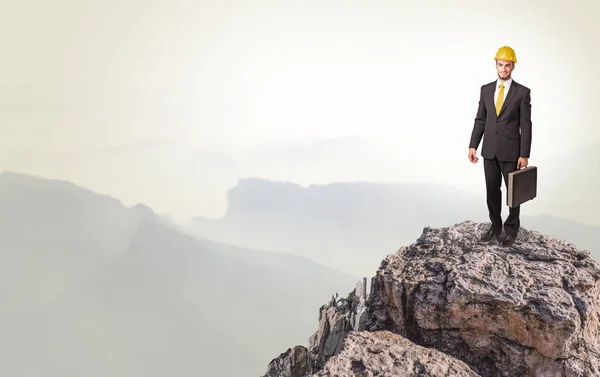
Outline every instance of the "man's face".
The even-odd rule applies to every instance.
[[[510,79],[512,71],[514,70],[515,66],[513,62],[512,61],[502,60],[497,60],[496,62],[496,66],[499,78],[503,80],[507,80]]]

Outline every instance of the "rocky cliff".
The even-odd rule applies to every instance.
[[[505,248],[494,241],[485,244],[477,239],[490,224],[467,221],[448,227],[434,229],[427,227],[415,243],[404,247],[386,258],[370,281],[370,290],[364,280],[344,299],[334,295],[329,303],[319,309],[318,330],[310,337],[308,346],[298,345],[281,354],[268,365],[265,377],[355,376],[470,376],[553,377],[600,376],[600,344],[598,340],[600,273],[600,266],[587,251],[539,232],[522,228],[514,245]]]

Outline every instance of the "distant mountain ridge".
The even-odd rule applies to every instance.
[[[377,267],[378,261],[387,254],[394,251],[403,243],[412,242],[415,233],[427,226],[447,226],[469,218],[475,221],[489,221],[485,199],[476,198],[471,193],[443,185],[412,184],[381,184],[365,182],[341,182],[325,185],[310,185],[305,187],[291,182],[280,182],[257,178],[240,179],[227,193],[228,207],[225,217],[217,218],[194,217],[188,228],[190,232],[199,236],[209,236],[216,240],[228,238],[230,242],[254,248],[276,250],[289,245],[287,250],[359,276],[366,275]],[[594,258],[600,258],[600,229],[569,220],[547,215],[527,215],[527,203],[522,206],[521,224],[528,226],[577,244],[590,250]],[[504,206],[502,217],[506,218],[508,208]]]

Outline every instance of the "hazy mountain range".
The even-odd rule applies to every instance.
[[[443,185],[350,183],[338,183],[327,185],[312,185],[306,188],[292,183],[276,182],[259,179],[243,179],[228,192],[228,209],[225,217],[218,219],[195,218],[188,229],[194,234],[219,240],[226,238],[237,244],[266,249],[279,250],[285,245],[287,250],[361,276],[371,274],[385,255],[393,252],[404,243],[414,241],[425,225],[440,226],[475,217],[477,201],[468,193]]]
[[[232,376],[260,373],[271,357],[290,342],[304,342],[314,330],[316,314],[313,310],[328,300],[335,291],[348,292],[359,278],[340,273],[301,257],[232,247],[190,237],[156,217],[151,209],[142,205],[126,208],[118,200],[96,194],[67,182],[43,179],[14,173],[2,173],[0,177],[0,271],[3,302],[0,317],[0,369],[3,375],[36,376],[82,375],[91,376],[161,376],[175,374],[181,376]]]

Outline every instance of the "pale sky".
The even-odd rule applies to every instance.
[[[120,198],[129,204],[141,201],[184,222],[194,215],[218,216],[225,210],[224,190],[234,184],[236,176],[209,176],[199,192],[199,179],[178,171],[177,183],[189,187],[176,191],[142,189],[107,178],[103,169],[114,169],[114,161],[103,167],[102,157],[86,172],[70,170],[61,154],[73,152],[93,153],[99,149],[151,140],[168,140],[205,151],[226,153],[244,159],[242,153],[282,147],[301,142],[352,136],[368,141],[371,153],[350,158],[343,169],[336,165],[301,173],[294,171],[274,173],[272,168],[256,166],[236,172],[307,184],[341,180],[365,180],[393,182],[423,181],[464,186],[483,195],[483,166],[468,164],[467,149],[481,86],[496,78],[493,56],[501,45],[511,45],[519,58],[512,78],[532,90],[533,143],[530,164],[540,165],[556,151],[600,140],[600,128],[591,111],[597,107],[599,74],[600,3],[596,1],[373,1],[292,1],[72,0],[41,1],[23,0],[0,5],[0,169],[27,172],[70,180]],[[182,201],[172,199],[180,193]]]

